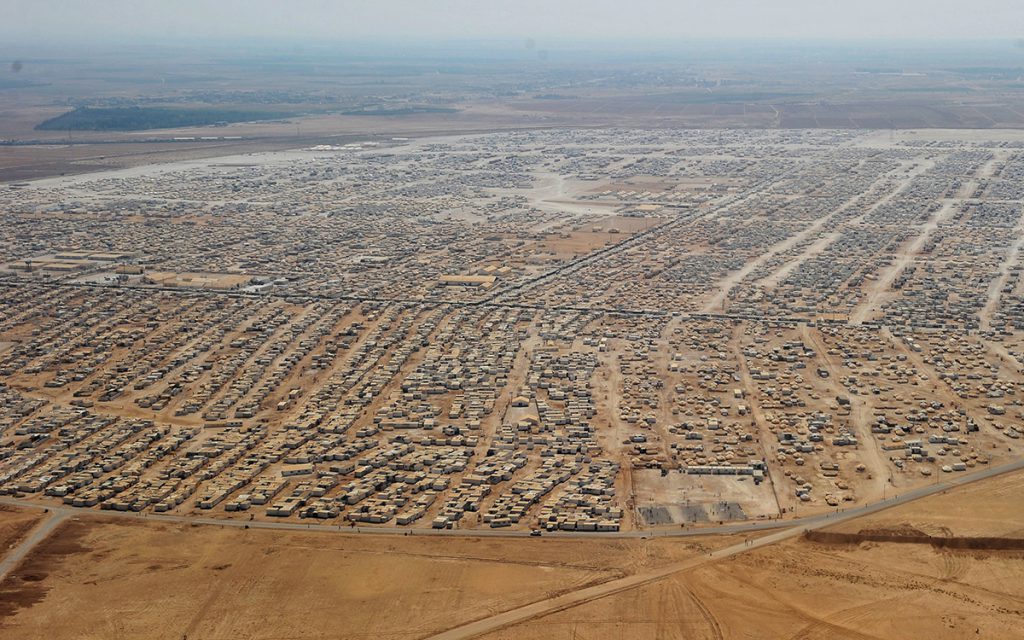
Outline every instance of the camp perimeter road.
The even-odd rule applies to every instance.
[[[787,520],[763,521],[716,526],[617,532],[583,532],[559,531],[543,533],[546,538],[626,538],[687,537],[717,535],[738,535],[776,529],[778,532],[719,550],[708,555],[665,566],[650,572],[616,580],[513,610],[445,632],[435,638],[466,638],[647,583],[706,562],[734,555],[793,537],[806,531],[850,520],[1000,475],[1024,469],[1024,458],[1014,462],[956,476],[873,503],[847,509]],[[233,520],[165,514],[91,510],[60,506],[13,498],[0,498],[0,504],[22,508],[45,509],[50,516],[39,525],[0,562],[0,580],[4,577],[63,521],[72,517],[165,522],[239,528],[368,535],[465,537],[530,537],[530,531],[489,529],[474,530],[380,527],[359,527],[279,522]]]

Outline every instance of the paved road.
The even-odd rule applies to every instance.
[[[45,539],[62,521],[70,515],[66,513],[55,513],[51,511],[47,519],[41,524],[36,526],[33,531],[0,561],[0,582],[4,579],[8,573],[16,567],[38,543]]]
[[[1024,469],[1024,459],[1010,464],[985,469],[907,492],[891,499],[857,508],[789,521],[793,526],[758,539],[745,541],[708,554],[663,566],[647,572],[613,580],[527,605],[459,626],[429,637],[429,640],[464,640],[498,630],[508,626],[541,617],[630,589],[645,585],[704,564],[770,545],[800,535],[805,531],[850,520],[941,492],[951,488],[972,483],[1011,471]]]

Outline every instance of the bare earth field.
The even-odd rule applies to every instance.
[[[24,510],[6,505],[0,505],[0,558],[4,557],[9,549],[17,545],[39,521],[42,515],[38,510]]]
[[[934,536],[956,536],[1024,538],[1024,474],[1014,473],[1005,475],[951,492],[922,499],[913,503],[832,527],[830,531],[855,533],[863,529],[888,529],[913,528]]]
[[[729,544],[730,537],[682,542],[633,540],[563,541],[460,538],[438,539],[260,531],[196,526],[71,520],[33,550],[25,562],[0,585],[0,635],[5,638],[264,638],[418,638],[503,610],[696,555],[707,546]]]
[[[516,625],[488,635],[487,640],[597,638],[698,640],[720,638],[865,639],[900,639],[1016,638],[1024,624],[1024,553],[1014,551],[966,551],[939,549],[920,544],[864,543],[857,545],[824,545],[797,539],[766,547],[688,571],[648,585]],[[1024,519],[1018,488],[1024,477],[1016,472],[839,525],[838,530],[853,531],[905,523],[934,532],[938,524],[958,535],[1019,535]]]
[[[353,536],[344,534],[259,531],[158,523],[76,519],[65,522],[0,585],[3,638],[420,638],[521,606],[626,576],[638,575],[738,542],[736,536],[679,540],[558,540]],[[1024,621],[1024,553],[1007,551],[956,551],[915,544],[873,543],[834,546],[793,539],[672,574],[663,579],[522,622],[482,638],[668,638],[681,640],[727,638],[861,639],[868,638],[1013,638]],[[967,535],[1009,535],[1022,529],[1020,502],[1010,497],[1024,475],[1017,471],[846,523],[838,528],[855,531],[903,522],[921,528],[940,521],[945,530]]]

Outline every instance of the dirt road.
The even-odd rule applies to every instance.
[[[4,579],[28,554],[36,545],[42,541],[62,522],[72,514],[62,512],[51,512],[48,518],[41,523],[23,540],[0,561],[0,582]]]
[[[989,468],[933,485],[919,488],[881,502],[857,508],[829,513],[793,521],[795,526],[754,540],[749,540],[697,557],[663,566],[644,573],[632,575],[547,599],[466,624],[432,636],[429,640],[465,640],[515,624],[538,618],[582,604],[657,581],[677,573],[801,535],[805,531],[839,523],[903,504],[950,489],[1015,470],[1024,469],[1024,459],[1010,464]]]

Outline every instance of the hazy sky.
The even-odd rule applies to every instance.
[[[256,36],[324,40],[351,37],[535,38],[546,47],[568,39],[604,37],[701,38],[740,37],[823,38],[1024,38],[1024,0],[0,0],[0,38],[41,43],[54,39],[222,37],[232,38]]]

